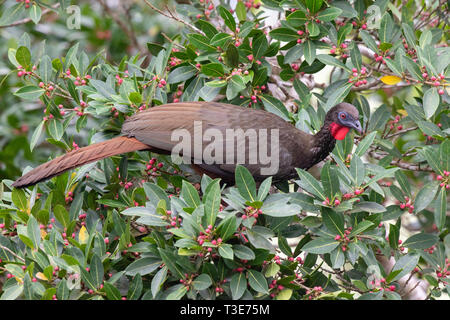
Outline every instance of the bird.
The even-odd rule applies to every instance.
[[[253,109],[224,103],[203,101],[170,103],[152,107],[128,117],[123,123],[120,136],[71,151],[30,170],[11,185],[16,188],[28,187],[72,169],[89,163],[119,154],[147,150],[161,154],[174,154],[173,149],[178,148],[178,160],[191,160],[189,164],[199,173],[204,173],[213,178],[220,178],[224,181],[234,183],[236,167],[240,164],[247,168],[258,183],[271,176],[274,182],[295,178],[297,168],[306,170],[325,159],[334,148],[337,140],[343,140],[351,128],[362,133],[358,109],[351,104],[343,102],[336,105],[327,112],[321,129],[314,135],[304,132],[275,114],[261,109]],[[193,137],[183,142],[185,149],[181,148],[180,135],[185,134],[195,137],[200,127],[205,134],[209,132],[209,144],[204,144],[204,135],[197,151]],[[271,132],[266,135],[267,153],[261,156],[263,135],[257,134]],[[238,132],[245,134],[243,141],[235,141],[238,135],[227,134]],[[278,163],[271,170],[268,159]],[[255,144],[252,140],[252,135],[262,139]],[[178,140],[173,137],[174,132],[179,133]],[[217,148],[211,151],[211,144]],[[215,161],[221,157],[223,162]]]

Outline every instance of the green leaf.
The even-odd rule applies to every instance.
[[[106,292],[108,300],[121,300],[122,297],[121,296],[119,289],[118,289],[114,286],[108,282],[105,282],[104,284],[104,288]]]
[[[29,9],[29,14],[32,21],[36,24],[38,24],[41,18],[42,12],[42,11],[39,5],[33,4]]]
[[[254,290],[258,292],[268,294],[268,286],[267,281],[263,274],[255,270],[250,269],[249,271],[248,269],[248,279],[250,287]]]
[[[218,249],[218,251],[219,255],[225,259],[228,259],[233,260],[234,255],[233,252],[232,246],[229,244],[221,244]]]
[[[259,96],[259,97],[263,103],[265,110],[277,115],[283,119],[287,121],[290,121],[289,112],[281,101],[276,98],[271,96],[271,95],[264,94]]]
[[[194,66],[188,65],[189,66],[185,66],[179,67],[173,70],[169,75],[167,79],[167,83],[171,84],[173,83],[177,83],[185,81],[193,77],[197,72],[198,71]]]
[[[50,136],[54,139],[58,141],[61,140],[62,136],[63,136],[64,132],[63,124],[58,120],[57,119],[53,119],[48,122],[48,126],[47,127],[49,131]]]
[[[59,204],[54,207],[53,212],[55,216],[56,219],[66,228],[69,226],[70,220],[69,214],[65,208],[61,205]]]
[[[230,30],[230,31],[235,32],[236,30],[236,23],[232,14],[225,8],[221,6],[218,7],[218,8],[220,15],[224,20],[225,24],[227,25]]]
[[[228,100],[232,100],[234,98],[238,95],[240,91],[246,88],[246,86],[241,75],[234,75],[229,79],[226,91],[226,96]]]
[[[272,184],[272,177],[268,177],[261,183],[258,190],[257,199],[258,201],[262,201],[265,199],[269,192]]]
[[[393,34],[393,31],[394,23],[389,13],[385,12],[383,16],[380,23],[379,36],[381,43],[389,43],[392,38]]]
[[[274,39],[286,42],[295,41],[299,38],[299,35],[294,31],[288,28],[277,28],[269,32],[270,37]],[[297,12],[301,12],[298,10],[293,13],[293,14]],[[292,14],[288,17],[289,18]]]
[[[165,281],[167,276],[167,270],[168,270],[166,266],[164,266],[156,273],[152,280],[151,285],[151,290],[153,297],[156,297],[157,294],[160,290],[162,285]]]
[[[225,33],[216,33],[211,39],[210,44],[213,46],[224,48],[225,48],[228,43],[232,41],[232,35]]]
[[[313,41],[309,40],[308,40],[303,43],[303,50],[306,62],[310,65],[312,64],[316,57],[316,47]]]
[[[358,145],[356,150],[355,153],[357,155],[360,157],[364,156],[365,153],[370,147],[372,145],[377,133],[376,131],[369,133]]]
[[[24,190],[22,189],[14,189],[11,194],[11,199],[14,205],[19,209],[25,212],[26,212],[28,208],[28,204],[27,197]]]
[[[426,208],[431,202],[434,199],[437,192],[439,186],[439,182],[437,181],[431,181],[433,182],[426,183],[420,191],[418,192],[414,202],[415,206],[415,212],[420,212]]]
[[[303,56],[303,46],[301,45],[295,45],[287,51],[283,62],[286,64],[290,64],[299,59]]]
[[[317,59],[323,63],[327,65],[328,65],[344,69],[349,72],[352,70],[341,62],[341,61],[330,55],[324,54],[319,54],[318,56],[317,54]]]
[[[341,87],[334,91],[329,97],[326,103],[325,107],[326,111],[327,111],[339,103],[343,101],[343,99],[347,96],[351,89],[353,85],[352,83],[346,83]]]
[[[342,213],[338,212],[336,212],[328,208],[323,208],[322,212],[322,216],[323,222],[328,230],[335,235],[344,235],[344,217]]]
[[[297,172],[301,180],[296,182],[304,189],[308,192],[313,194],[320,198],[320,199],[325,200],[326,196],[322,186],[310,173],[302,169],[301,169],[296,168]]]
[[[16,51],[16,55],[15,56],[17,61],[24,69],[29,70],[31,66],[31,54],[28,48],[24,46],[20,46]]]
[[[392,281],[395,281],[410,273],[417,265],[419,261],[420,256],[419,254],[411,253],[406,254],[408,255],[403,256],[397,261],[392,270],[392,271],[401,270],[403,270],[393,278]]]
[[[243,245],[241,245],[235,244],[234,246],[233,244],[233,249],[234,255],[238,258],[242,260],[254,260],[255,258],[255,254],[252,249]]]
[[[374,224],[373,222],[365,220],[364,220],[360,222],[353,228],[352,232],[348,235],[349,238],[357,235],[362,233],[366,230],[372,227]]]
[[[215,181],[209,184],[203,198],[205,207],[204,212],[204,218],[206,222],[206,225],[210,225],[214,226],[216,220],[217,214],[219,211],[221,199],[221,191],[220,187],[219,180],[215,180]]]
[[[224,75],[224,69],[222,64],[220,63],[208,63],[210,64],[202,65],[201,70],[202,73],[208,76],[213,77],[220,77]]]
[[[193,185],[183,179],[182,184],[181,196],[188,206],[192,208],[197,208],[201,203],[200,198],[198,192]]]
[[[188,34],[187,37],[192,45],[201,50],[203,50],[209,52],[215,52],[217,48],[209,44],[211,42],[210,41],[207,37],[200,34]]]
[[[296,28],[298,28],[304,25],[309,19],[307,18],[305,13],[301,10],[297,10],[293,12],[286,17],[287,22],[293,27]]]
[[[240,272],[241,273],[235,273],[231,278],[230,283],[230,287],[232,298],[233,300],[237,300],[241,298],[245,291],[247,287],[247,280],[244,273]]]
[[[31,214],[27,222],[27,234],[28,238],[32,241],[34,249],[38,249],[40,244],[41,236],[40,231],[39,224],[35,218],[34,218]]]
[[[423,97],[423,106],[426,118],[429,119],[434,115],[436,111],[439,106],[440,98],[436,87],[432,87],[434,88],[429,88],[425,93]]]
[[[352,63],[357,70],[361,70],[362,62],[362,56],[358,47],[355,43],[350,51],[350,54]]]
[[[127,266],[125,270],[126,271],[126,275],[135,276],[136,274],[140,274],[141,276],[146,275],[154,271],[155,270],[157,270],[162,263],[161,259],[153,257],[146,257],[134,261]],[[175,266],[174,269],[176,269]]]
[[[317,16],[318,19],[325,22],[329,22],[334,20],[335,19],[343,12],[342,9],[335,7],[330,7],[320,12],[319,13]]]
[[[264,55],[264,54],[267,50],[269,46],[268,41],[265,34],[263,33],[254,39],[253,40],[252,45],[252,49],[253,55],[255,60],[257,60]]]
[[[94,253],[91,259],[90,267],[90,271],[89,271],[92,277],[94,286],[98,289],[103,282],[104,270],[104,268],[99,256],[95,253]]]
[[[320,34],[320,29],[318,24],[314,22],[310,22],[307,26],[307,29],[310,37],[315,37]]]
[[[336,167],[333,165],[332,167],[330,162],[327,162],[323,167],[321,173],[321,180],[324,191],[327,196],[331,199],[333,199],[335,195],[339,193],[340,192],[339,185],[339,179],[336,171]]]
[[[0,19],[0,26],[5,26],[11,24],[19,19],[22,14],[24,11],[25,2],[24,1],[9,7],[3,11],[3,13]]]
[[[441,232],[444,230],[446,223],[447,201],[447,196],[446,191],[444,187],[442,187],[438,195],[435,205],[434,216],[434,220],[437,227]]]
[[[173,287],[172,288],[176,287],[175,288],[177,289],[173,291],[167,295],[166,299],[169,300],[179,300],[184,297],[184,296],[187,292],[187,287],[183,285],[180,284]]]
[[[337,41],[339,46],[341,44],[345,41],[346,36],[352,31],[352,26],[349,22],[348,24],[344,24],[346,25],[342,27],[338,30]]]
[[[310,10],[311,13],[314,14],[319,11],[323,3],[323,0],[305,0],[306,7]]]
[[[19,88],[14,94],[15,95],[23,99],[28,100],[36,100],[40,97],[45,93],[45,89],[36,86],[30,85]]]
[[[208,288],[212,285],[212,281],[210,276],[207,274],[204,273],[196,277],[192,283],[193,286],[195,290],[204,290]]]
[[[304,245],[302,249],[303,251],[315,254],[322,254],[329,253],[339,246],[339,242],[335,240],[332,238],[324,238],[322,237],[311,241]]]
[[[384,126],[388,120],[390,116],[390,112],[388,110],[386,105],[382,104],[381,106],[377,108],[373,114],[371,115],[367,131],[370,132],[376,130],[382,131],[384,130]]]
[[[360,30],[359,34],[361,37],[364,43],[365,44],[372,50],[375,52],[378,52],[378,47],[375,41],[372,37],[368,32],[364,30]],[[388,60],[390,59],[385,59]]]
[[[33,150],[37,143],[42,133],[45,122],[46,121],[41,121],[33,133],[30,143],[30,151],[34,151]]]
[[[439,239],[436,235],[430,234],[420,233],[412,236],[407,239],[403,244],[403,246],[408,248],[411,249],[426,249],[432,247]]]
[[[235,11],[238,19],[240,22],[244,22],[246,19],[247,15],[246,8],[243,2],[244,1],[238,1],[238,2],[236,5]]]
[[[230,216],[222,220],[215,231],[219,234],[223,241],[227,240],[234,234],[238,227],[236,217],[235,215],[230,215]]]
[[[356,186],[360,186],[364,181],[365,175],[365,168],[364,164],[360,158],[357,154],[354,154],[351,160],[350,167],[350,173]]]
[[[254,179],[248,169],[241,165],[236,165],[235,176],[236,185],[242,197],[251,202],[254,202],[256,199],[256,184]]]
[[[399,238],[400,230],[396,225],[392,224],[390,224],[389,227],[389,234],[388,238],[391,248],[396,249],[398,248],[398,242]]]

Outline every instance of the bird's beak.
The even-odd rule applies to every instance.
[[[355,130],[359,132],[359,134],[362,134],[362,128],[360,122],[357,120],[355,120],[355,121],[351,123],[351,127],[355,129]]]

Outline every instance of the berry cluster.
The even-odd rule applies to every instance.
[[[407,209],[409,213],[413,213],[414,209],[414,205],[412,203],[411,199],[408,197],[406,196],[404,197],[405,201],[404,203],[400,203],[400,207],[402,210]]]
[[[284,289],[284,286],[282,285],[277,284],[277,280],[274,279],[269,285],[269,288],[271,292],[270,295],[272,298],[276,298],[275,297],[278,293]]]
[[[174,97],[173,101],[174,103],[179,102],[181,97],[183,93],[183,88],[180,86],[176,92],[174,93]]]
[[[162,162],[156,163],[157,159],[155,158],[153,158],[149,160],[145,170],[149,176],[156,176],[161,169],[164,165]]]
[[[381,278],[380,280],[372,280],[370,283],[372,287],[372,289],[375,289],[389,291],[394,291],[396,290],[396,286],[394,285],[388,285],[385,278]],[[372,290],[371,292],[373,292]]]
[[[444,176],[440,175],[437,175],[436,180],[439,181],[440,181],[440,187],[445,187],[446,189],[450,189],[450,171],[448,171],[444,170],[443,172]]]
[[[339,235],[336,235],[334,239],[337,241],[341,242],[341,247],[342,251],[346,251],[348,246],[348,244],[350,241],[350,240],[347,236],[351,233],[352,229],[352,227],[348,227],[348,228],[344,230],[344,234],[343,236]]]
[[[340,55],[342,59],[345,59],[349,57],[349,56],[346,49],[348,48],[348,44],[346,43],[342,43],[339,48],[334,45],[332,45],[332,49],[330,49],[330,54],[333,54]]]
[[[450,275],[450,265],[449,258],[446,258],[445,261],[445,267],[438,267],[438,269],[436,271],[436,276],[437,276],[439,281],[443,281],[441,282],[445,285],[449,284],[448,283],[447,279]],[[447,280],[442,280],[445,279]]]
[[[400,115],[396,115],[394,119],[388,122],[390,126],[391,131],[393,129],[394,129],[396,124],[398,124],[401,119]],[[403,128],[403,126],[401,125],[397,125],[397,130],[402,130]]]
[[[323,290],[324,289],[320,286],[316,286],[311,289],[306,290],[306,296],[307,296],[309,300],[311,300],[320,296]]]
[[[197,243],[201,246],[206,249],[207,252],[211,252],[213,251],[213,247],[209,246],[209,243],[214,246],[220,246],[223,240],[220,238],[214,239],[213,225],[209,225],[206,229],[205,232],[200,232],[198,237],[196,239]],[[205,245],[205,242],[208,242],[208,246]]]
[[[25,8],[29,9],[28,8],[30,7],[30,3],[33,1],[30,0],[17,0],[15,1],[20,3],[21,2],[25,3]]]
[[[358,70],[356,68],[352,68],[352,76],[350,76],[348,82],[350,83],[354,83],[354,86],[357,87],[367,84],[367,71],[366,67],[362,67],[360,71],[358,73]]]
[[[250,206],[249,206],[245,208],[245,212],[242,216],[242,219],[246,220],[245,219],[253,217],[253,218],[257,219],[260,213],[261,214],[262,214],[262,210],[261,209],[257,209]]]
[[[445,92],[443,88],[445,81],[445,75],[444,75],[440,73],[437,77],[435,76],[433,76],[429,77],[429,75],[426,70],[426,66],[422,67],[422,76],[425,80],[430,81],[431,81],[433,86],[435,87],[439,87],[441,86],[443,87],[439,89],[438,92],[439,95],[443,95]]]

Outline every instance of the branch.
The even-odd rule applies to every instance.
[[[412,164],[403,162],[402,163],[400,159],[399,160],[395,160],[391,161],[390,165],[397,166],[403,169],[414,171],[430,172],[434,172],[433,171],[429,166],[421,167],[420,164]],[[369,151],[369,155],[374,158],[378,160],[384,159],[385,155],[377,153],[373,151]]]
[[[187,27],[200,34],[204,35],[204,34],[201,30],[196,27],[191,23],[189,23],[183,20],[177,16],[166,6],[167,13],[155,7],[150,1],[146,0],[144,0],[147,5],[152,9],[162,15],[169,18],[174,20],[183,24]]]

